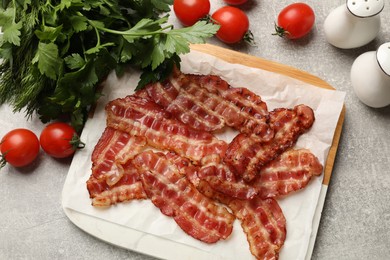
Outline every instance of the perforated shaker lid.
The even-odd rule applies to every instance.
[[[362,17],[362,18],[375,16],[376,15],[380,13],[384,7],[384,0],[347,0],[347,7],[350,12],[354,15],[358,17]]]
[[[376,53],[378,63],[381,68],[386,74],[390,76],[390,41],[379,46]]]

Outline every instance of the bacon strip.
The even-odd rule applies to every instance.
[[[141,151],[145,147],[146,143],[145,139],[142,137],[138,137],[132,136],[127,133],[108,127],[107,126],[95,147],[91,157],[92,163],[92,174],[96,179],[105,181],[110,187],[116,183],[121,179],[123,172],[118,169],[118,165],[125,163]]]
[[[258,196],[248,200],[235,199],[213,189],[208,182],[203,180],[194,172],[187,172],[187,178],[201,193],[210,198],[226,205],[232,210],[236,218],[240,220],[243,229],[247,237],[251,253],[258,259],[278,259],[280,250],[283,245],[286,238],[286,220],[283,213],[276,200],[272,198],[263,199]]]
[[[145,137],[148,144],[155,148],[164,149],[175,152],[196,162],[201,160],[205,156],[211,154],[224,154],[227,148],[226,142],[219,140],[210,133],[193,129],[185,125],[174,119],[170,119],[170,114],[165,111],[159,106],[150,100],[134,96],[127,96],[126,98],[118,99],[112,101],[105,107],[108,115],[107,121],[107,125],[113,128],[128,132],[132,135],[141,136]]]
[[[215,111],[219,111],[224,118],[227,125],[232,127],[238,130],[242,133],[257,135],[261,140],[265,142],[270,140],[274,134],[273,129],[268,126],[268,109],[266,103],[256,94],[245,88],[236,88],[232,87],[225,81],[219,77],[214,75],[190,75],[190,80],[211,93],[216,93],[220,98],[222,106],[219,110],[214,109]]]
[[[269,113],[266,104],[260,97],[249,90],[245,88],[231,88],[223,93],[223,97],[233,103],[240,108],[241,114],[246,119],[244,124],[238,128],[239,132],[250,134],[254,134],[258,137],[263,141],[269,141],[274,135],[273,129],[269,126],[267,122]]]
[[[275,132],[275,136],[271,141],[264,143],[258,140],[257,136],[253,134],[251,135],[241,134],[237,135],[229,145],[225,155],[224,161],[234,173],[242,177],[247,182],[252,181],[264,165],[277,157],[281,153],[289,148],[295,143],[299,136],[308,130],[312,125],[314,121],[314,113],[310,107],[303,105],[299,105],[291,109],[280,108],[270,112],[270,123]]]
[[[172,76],[162,83],[154,83],[147,86],[146,89],[152,100],[163,107],[181,122],[190,126],[195,129],[207,131],[213,131],[221,129],[227,125],[246,133],[254,133],[260,137],[263,141],[269,141],[273,136],[273,132],[267,123],[268,113],[266,103],[261,100],[261,98],[245,88],[231,88],[226,82],[216,76],[203,76],[183,74],[176,69]]]
[[[163,107],[179,120],[183,123],[188,125],[195,129],[207,131],[213,131],[221,129],[225,126],[224,118],[220,109],[223,107],[230,106],[228,102],[216,94],[211,93],[195,84],[191,82],[189,77],[177,70],[176,70],[170,78],[161,83],[154,83],[147,86],[146,89],[151,99]],[[235,108],[239,113],[238,108]]]
[[[120,165],[121,172],[123,172],[121,179],[111,187],[105,181],[101,179],[96,179],[92,174],[87,182],[87,188],[92,199],[92,206],[102,207],[109,206],[120,202],[129,201],[135,199],[145,199],[147,198],[146,194],[143,189],[142,184],[139,177],[138,170],[134,167],[130,161],[124,165]]]
[[[163,107],[181,122],[199,130],[208,131],[214,131],[223,128],[224,126],[223,118],[211,109],[207,104],[209,99],[215,99],[214,102],[225,102],[221,98],[215,95],[214,96],[207,91],[195,86],[189,82],[189,78],[184,74],[177,70],[175,70],[172,76],[162,83],[154,83],[147,86],[146,89],[149,95],[155,102]]]
[[[278,197],[286,195],[292,192],[305,188],[313,176],[318,176],[322,173],[323,167],[316,157],[309,150],[303,149],[297,150],[289,150],[285,152],[278,158],[268,164],[261,170],[259,175],[252,184],[259,192],[259,196],[263,198]]]
[[[237,177],[230,170],[228,166],[222,162],[219,156],[215,156],[206,163],[200,167],[197,174],[198,178],[208,183],[212,189],[232,198],[245,199],[251,199],[258,194],[257,188],[249,184],[244,182],[241,178]]]
[[[245,182],[242,178],[235,176],[225,164],[221,162],[219,156],[214,156],[207,161],[201,160],[204,164],[199,169],[197,173],[198,178],[208,183],[212,189],[232,198],[243,199],[251,199],[258,195],[264,199],[273,197],[274,198],[284,196],[290,193],[305,188],[313,176],[318,176],[322,173],[323,167],[317,158],[308,149],[299,149],[297,150],[291,149],[286,151],[274,160],[264,166],[252,182]]]
[[[241,221],[241,225],[247,237],[251,253],[258,259],[278,259],[280,249],[283,245],[286,238],[286,220],[281,209],[276,200],[269,198],[264,200],[259,198],[257,198],[250,200],[233,200],[228,205],[233,211],[234,215]]]
[[[234,216],[228,212],[226,208],[215,203],[210,199],[201,194],[187,179],[180,171],[184,164],[179,160],[170,158],[161,153],[154,153],[150,151],[146,151],[135,157],[134,163],[141,173],[141,179],[145,190],[148,197],[152,200],[153,204],[159,208],[163,214],[173,217],[177,224],[181,227],[183,231],[195,238],[207,243],[214,243],[221,239],[225,239],[231,234],[233,226]],[[179,166],[175,165],[179,161]]]

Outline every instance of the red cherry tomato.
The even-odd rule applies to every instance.
[[[240,5],[245,3],[249,0],[224,0],[225,3],[232,5]]]
[[[210,4],[209,0],[174,0],[173,7],[175,15],[184,26],[191,26],[197,22],[200,19],[208,15],[210,10]]]
[[[286,37],[290,39],[295,39],[300,38],[304,36],[310,32],[314,24],[315,19],[315,15],[313,9],[308,5],[304,3],[295,3],[285,7],[278,15],[278,20],[276,28],[276,34],[282,37]]]
[[[236,43],[243,39],[243,38],[248,31],[249,27],[249,20],[246,14],[241,10],[235,7],[229,6],[224,6],[216,11],[212,14],[212,18],[215,22],[215,23],[220,25],[220,29],[216,33],[217,38],[226,43]]]
[[[37,136],[31,131],[27,129],[19,128],[13,130],[9,132],[2,138],[1,143],[1,156],[2,158],[0,162],[2,167],[7,163],[15,167],[22,167],[27,165],[31,163],[35,160],[39,153],[39,142]]]
[[[65,158],[70,156],[74,154],[76,149],[84,147],[84,143],[80,141],[79,137],[73,127],[65,123],[60,122],[56,122],[50,124],[45,127],[41,133],[40,138],[40,143],[43,150],[49,155],[55,158]]]

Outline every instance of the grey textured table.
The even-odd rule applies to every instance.
[[[362,104],[353,93],[349,76],[351,66],[355,58],[367,51],[375,50],[380,44],[390,41],[390,4],[388,0],[381,15],[382,25],[378,38],[366,46],[351,50],[340,50],[327,43],[323,31],[323,21],[332,9],[346,1],[304,1],[312,6],[316,15],[315,27],[309,36],[297,41],[288,41],[272,35],[274,22],[280,10],[293,1],[251,1],[243,7],[248,14],[251,24],[250,28],[254,34],[258,46],[252,47],[243,44],[228,46],[212,38],[209,43],[229,48],[298,68],[322,78],[335,88],[347,93],[345,102],[346,114],[343,130],[313,254],[313,259],[389,259],[390,248],[390,108],[372,109]],[[0,171],[0,259],[151,259],[150,257],[109,245],[85,233],[70,222],[63,212],[61,205],[61,193],[70,163],[70,159],[58,160],[50,158],[42,153],[33,165],[23,169],[17,169],[7,166]],[[39,134],[43,126],[36,117],[27,121],[23,114],[14,114],[8,106],[0,106],[1,122],[0,137],[15,127],[26,127]],[[223,5],[223,0],[212,1],[212,11]],[[173,16],[171,21],[176,22]]]

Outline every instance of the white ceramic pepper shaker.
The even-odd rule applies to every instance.
[[[327,41],[336,47],[344,49],[348,49],[360,47],[372,41],[377,35],[380,29],[381,22],[380,18],[380,14],[384,7],[384,0],[347,0],[346,3],[333,10],[326,18],[324,24],[324,30]]]
[[[377,50],[364,53],[357,57],[351,68],[351,81],[353,89],[358,98],[365,104],[375,108],[384,107],[390,105],[390,41],[381,45]]]

